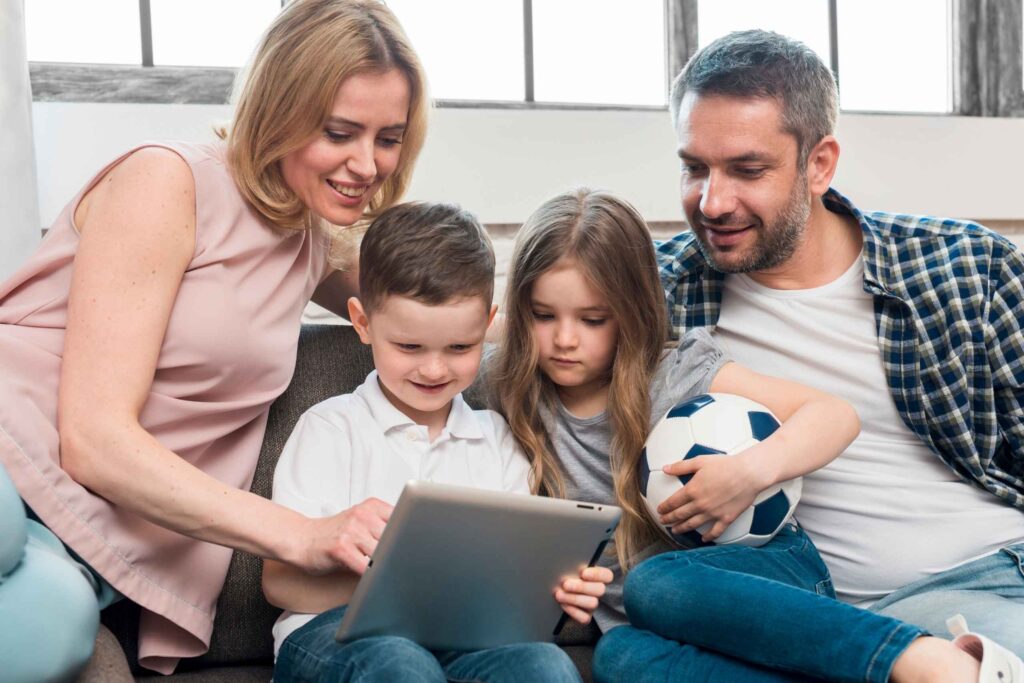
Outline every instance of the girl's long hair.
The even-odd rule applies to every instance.
[[[536,494],[565,497],[564,475],[539,412],[542,404],[555,411],[556,387],[540,368],[534,336],[531,299],[534,281],[562,259],[572,259],[591,285],[604,297],[620,329],[611,372],[607,410],[613,435],[609,460],[617,501],[624,511],[614,539],[621,567],[628,570],[638,552],[657,540],[659,532],[646,515],[638,483],[638,461],[651,425],[650,384],[667,342],[667,312],[651,237],[645,221],[629,203],[608,193],[581,188],[552,198],[533,213],[519,231],[514,248],[506,290],[504,335],[493,368],[494,403],[503,414],[532,465],[531,487]]]

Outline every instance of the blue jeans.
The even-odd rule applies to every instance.
[[[73,680],[86,665],[91,656],[99,623],[99,610],[120,596],[113,588],[70,554],[61,541],[41,523],[28,517],[25,506],[4,468],[0,465],[0,662],[1,678],[7,683]]]
[[[288,636],[279,650],[273,677],[275,683],[303,682],[360,683],[407,681],[411,683],[479,682],[496,683],[569,682],[580,683],[579,673],[566,653],[552,643],[524,643],[471,652],[432,652],[405,638],[390,636],[367,637],[350,643],[338,643],[334,637],[346,608],[342,606],[323,613]]]
[[[871,610],[921,627],[939,636],[951,638],[945,626],[945,619],[957,613],[964,615],[972,631],[981,633],[1024,658],[1024,543],[1019,543],[977,560],[915,582],[892,593],[872,606]]]
[[[924,634],[923,629],[836,601],[830,577],[814,545],[802,530],[790,525],[762,548],[725,545],[665,553],[648,560],[628,573],[624,588],[624,603],[631,624],[611,629],[598,643],[593,664],[596,681],[796,681],[820,679],[835,681],[886,681],[896,659],[914,639]]]

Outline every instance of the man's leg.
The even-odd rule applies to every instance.
[[[522,643],[472,652],[448,652],[436,654],[450,682],[469,681],[491,683],[580,683],[579,673],[567,654],[553,643]]]
[[[275,665],[273,680],[278,683],[322,681],[333,683],[390,683],[394,681],[408,681],[412,683],[445,683],[445,674],[434,655],[414,642],[404,638],[388,636],[370,637],[343,644],[336,641],[334,637],[345,610],[343,606],[323,613],[288,636],[281,646]]]
[[[788,528],[764,547],[723,546],[661,554],[635,568],[627,577],[624,592],[625,607],[633,627],[656,634],[666,641],[675,641],[675,651],[662,651],[657,666],[696,681],[714,679],[714,667],[723,666],[707,653],[714,653],[761,668],[838,681],[886,681],[896,659],[922,630],[836,601],[828,574],[813,544],[802,531]],[[614,639],[605,647],[599,642],[594,671],[600,680],[624,680],[628,672],[603,669],[616,660],[600,650],[615,644]]]
[[[873,611],[919,626],[941,637],[951,638],[945,624],[946,619],[958,613],[964,616],[972,631],[982,634],[1024,658],[1024,543],[1007,547],[993,554],[916,582],[898,590],[871,606]]]

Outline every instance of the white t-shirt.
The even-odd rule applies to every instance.
[[[430,443],[427,427],[415,423],[391,404],[380,388],[375,370],[353,393],[334,397],[313,406],[300,418],[282,452],[274,474],[273,500],[313,518],[335,515],[373,496],[394,505],[407,481],[412,479],[529,494],[529,466],[503,418],[491,410],[472,410],[460,396],[455,396],[445,429]],[[287,636],[317,615],[284,611],[273,628],[275,656]]]
[[[851,446],[829,465],[805,477],[796,517],[814,541],[831,572],[838,598],[864,607],[907,584],[996,551],[999,547],[1024,540],[1024,514],[987,492],[962,481],[902,421],[889,390],[879,350],[872,296],[863,291],[863,264],[859,257],[847,272],[831,283],[807,290],[777,290],[764,287],[745,275],[729,275],[725,280],[720,321],[713,336],[736,361],[759,372],[796,381],[846,399],[857,409],[863,430]]]

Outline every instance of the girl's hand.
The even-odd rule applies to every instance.
[[[378,498],[370,498],[332,517],[307,519],[306,537],[307,541],[306,561],[300,566],[308,572],[317,575],[331,572],[343,567],[360,576],[364,573],[394,507]]]
[[[712,455],[695,457],[665,466],[662,471],[672,476],[693,475],[687,484],[660,504],[657,509],[663,525],[671,525],[672,532],[678,534],[693,530],[707,523],[713,523],[712,528],[701,538],[706,542],[714,541],[745,510],[752,504],[756,496],[772,483],[765,460],[752,453],[758,445],[732,456]]]
[[[555,598],[561,605],[564,611],[574,620],[584,625],[589,623],[601,597],[605,593],[606,585],[613,580],[613,574],[611,570],[605,567],[585,567],[580,573],[578,577],[564,579],[560,587],[555,590]]]

